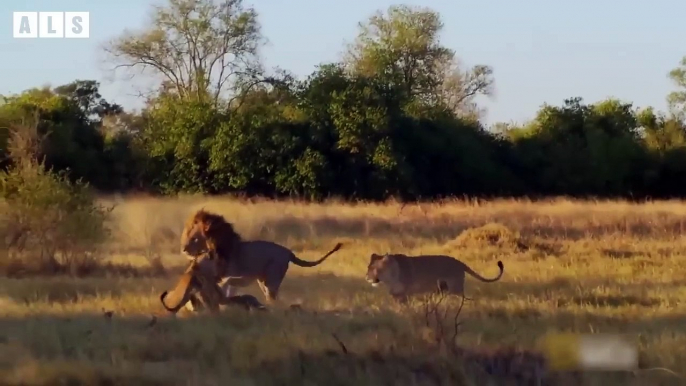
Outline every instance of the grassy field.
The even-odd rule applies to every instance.
[[[283,243],[304,259],[314,260],[342,241],[345,247],[315,269],[291,266],[280,293],[280,302],[264,314],[227,309],[220,316],[190,315],[177,318],[159,317],[151,324],[151,314],[162,315],[158,295],[176,282],[175,269],[167,276],[145,277],[40,278],[0,279],[0,372],[3,384],[52,385],[62,378],[83,385],[237,385],[288,384],[305,385],[518,384],[488,379],[483,371],[435,344],[438,329],[420,305],[396,306],[383,287],[373,288],[363,280],[370,254],[390,252],[413,254],[445,253],[460,259],[487,277],[497,274],[496,260],[503,260],[506,272],[499,283],[482,283],[468,277],[465,292],[475,300],[464,302],[456,343],[476,353],[502,347],[533,349],[538,338],[549,331],[572,331],[584,333],[626,333],[636,337],[648,367],[666,367],[681,373],[686,360],[686,239],[684,235],[686,204],[672,201],[638,205],[618,202],[575,202],[562,200],[539,203],[516,201],[431,203],[418,205],[269,202],[210,198],[159,199],[133,198],[118,200],[114,213],[114,241],[103,250],[104,258],[120,265],[182,267],[186,262],[179,254],[179,234],[186,217],[200,207],[223,214],[248,239],[261,238]],[[632,375],[612,373],[560,374],[548,384],[627,385],[686,385],[684,380],[659,370]],[[455,299],[447,302],[451,314],[460,302]],[[257,286],[247,290],[263,300]],[[290,304],[301,304],[300,313],[289,309]],[[446,317],[446,327],[452,330],[452,317]]]

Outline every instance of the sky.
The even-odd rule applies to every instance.
[[[244,4],[255,6],[267,43],[261,53],[267,68],[278,66],[302,77],[309,75],[317,64],[339,60],[347,44],[354,41],[359,23],[378,10],[384,10],[394,4],[421,5],[439,12],[444,23],[441,39],[442,44],[452,49],[466,66],[485,64],[493,67],[495,82],[495,95],[481,101],[486,110],[485,123],[506,122],[520,123],[532,118],[543,104],[561,105],[566,98],[580,96],[589,104],[612,96],[640,107],[652,106],[666,111],[666,95],[675,89],[667,75],[686,54],[685,0],[580,0],[572,1],[550,0],[420,0],[245,0]],[[56,86],[78,79],[94,79],[101,82],[101,92],[105,98],[129,108],[141,108],[142,100],[136,95],[137,87],[145,81],[139,76],[132,79],[113,73],[103,54],[102,45],[126,30],[139,30],[149,25],[153,4],[163,4],[163,0],[1,0],[0,8],[0,94],[9,94],[48,84]],[[12,14],[16,11],[90,11],[90,37],[86,39],[16,39],[12,37]]]

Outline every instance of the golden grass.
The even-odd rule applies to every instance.
[[[329,202],[323,204],[218,198],[186,197],[176,199],[138,198],[102,200],[117,203],[114,213],[115,242],[108,246],[106,260],[144,266],[157,257],[167,266],[183,266],[186,262],[178,253],[178,238],[186,216],[201,207],[225,215],[245,238],[264,238],[285,244],[306,260],[318,258],[339,241],[347,244],[318,268],[302,268],[292,265],[280,293],[281,303],[265,314],[228,309],[217,317],[202,315],[174,319],[162,317],[150,328],[150,315],[161,311],[158,295],[178,278],[100,278],[0,279],[0,372],[5,384],[54,384],[59,379],[69,379],[78,384],[177,384],[181,385],[258,384],[439,384],[469,384],[450,363],[441,362],[445,354],[432,349],[430,336],[417,309],[396,306],[383,288],[371,288],[363,279],[370,254],[389,252],[412,254],[445,253],[461,259],[487,277],[496,273],[498,258],[506,265],[502,281],[490,284],[467,279],[467,295],[475,300],[465,304],[458,342],[463,347],[496,347],[509,345],[529,349],[547,331],[626,333],[636,337],[649,366],[667,367],[679,372],[686,360],[686,240],[683,236],[686,204],[674,201],[643,204],[557,200],[536,203],[524,201],[447,202],[404,205]],[[632,376],[624,374],[583,374],[583,384],[626,385],[684,384],[684,380],[665,373],[649,372]],[[289,312],[286,305],[300,303],[303,313]],[[344,355],[332,333],[342,341],[349,353]],[[247,291],[263,299],[256,286]],[[103,310],[115,311],[111,319],[103,316]]]

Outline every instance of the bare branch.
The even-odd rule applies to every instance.
[[[261,36],[256,12],[251,8],[244,8],[241,0],[170,0],[165,7],[156,7],[151,26],[138,34],[127,34],[110,43],[105,49],[120,64],[114,68],[149,68],[171,83],[180,96],[201,99],[209,98],[215,105],[219,104],[224,93],[234,100],[243,90],[241,78],[242,74],[253,74],[252,78],[261,73],[257,55],[257,51],[263,40]]]

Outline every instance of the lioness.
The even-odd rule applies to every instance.
[[[406,302],[408,295],[436,292],[437,284],[441,291],[464,296],[465,272],[484,282],[493,282],[500,279],[504,271],[504,267],[501,261],[496,262],[501,271],[497,277],[490,279],[484,278],[462,262],[450,256],[442,255],[407,256],[402,254],[393,254],[379,255],[374,253],[371,256],[366,275],[366,280],[374,286],[384,283],[388,287],[391,294],[397,301]]]
[[[177,313],[179,309],[185,305],[191,310],[200,308],[200,303],[196,296],[199,294],[205,306],[209,307],[212,312],[218,311],[223,294],[217,285],[213,277],[204,272],[201,272],[198,262],[194,258],[179,279],[176,286],[171,292],[165,291],[160,295],[160,300],[164,308],[173,313]],[[166,304],[169,299],[173,305],[170,307]]]
[[[232,295],[232,287],[245,287],[256,281],[263,293],[268,303],[275,301],[278,295],[279,288],[285,276],[291,262],[302,267],[313,267],[320,264],[330,256],[341,248],[342,244],[338,243],[333,249],[317,261],[307,261],[299,259],[290,249],[273,242],[261,240],[243,241],[231,224],[226,221],[222,215],[210,213],[202,209],[193,214],[188,220],[181,235],[181,252],[190,257],[195,257],[205,254],[215,257],[204,264],[214,264],[214,267],[204,268],[214,270],[217,274],[217,278],[226,280],[222,285],[227,297]]]
[[[160,300],[164,308],[170,312],[175,313],[182,307],[185,306],[191,311],[198,310],[208,306],[211,312],[216,313],[219,309],[219,305],[238,305],[242,306],[248,310],[252,308],[263,310],[266,308],[253,295],[244,295],[227,298],[218,286],[214,277],[206,272],[201,271],[200,267],[197,261],[193,260],[187,269],[181,276],[176,286],[171,292],[165,291],[160,295]],[[167,304],[169,300],[173,303],[172,307]],[[200,295],[202,301],[198,300],[196,295]]]

